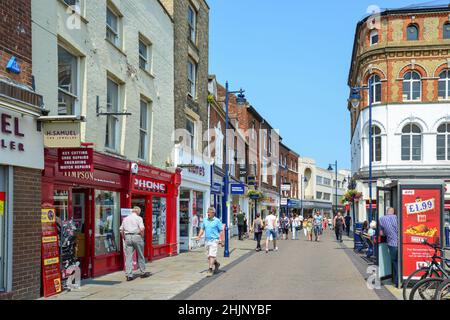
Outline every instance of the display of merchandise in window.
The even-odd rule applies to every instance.
[[[154,197],[152,200],[152,222],[153,230],[152,228],[153,242],[152,240],[153,245],[162,245],[166,244],[166,199],[162,198]]]
[[[119,250],[117,243],[119,243],[119,231],[118,233],[120,209],[119,198],[119,193],[114,192],[100,191],[96,190],[95,195],[95,252],[96,256],[118,252]]]

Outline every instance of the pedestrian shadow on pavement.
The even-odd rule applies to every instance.
[[[82,287],[84,285],[93,285],[108,286],[112,286],[123,283],[121,282],[123,281],[111,281],[101,280],[90,279],[86,280],[83,280],[81,283]]]

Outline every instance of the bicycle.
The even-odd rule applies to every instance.
[[[438,278],[429,278],[423,279],[416,283],[412,289],[408,300],[434,300],[438,289],[445,279],[440,277]]]
[[[434,300],[446,300],[450,299],[450,279],[447,279],[442,282],[439,287],[436,291],[435,295]]]
[[[422,243],[434,249],[433,255],[431,258],[432,260],[430,264],[415,271],[402,283],[403,292],[403,299],[406,300],[411,296],[412,290],[408,297],[408,288],[411,282],[416,280],[413,278],[420,278],[419,281],[430,278],[442,278],[446,279],[450,278],[450,274],[442,267],[438,260],[443,261],[449,264],[450,260],[443,258],[444,249],[437,245],[427,243],[426,241]]]

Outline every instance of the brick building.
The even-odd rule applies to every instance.
[[[281,211],[286,212],[288,208],[290,214],[295,208],[297,212],[301,209],[299,199],[298,181],[299,183],[298,163],[299,155],[291,149],[284,144],[280,142],[280,146],[279,177],[281,184],[290,184],[290,190],[288,191],[281,190],[281,185],[280,190],[281,195],[286,203],[281,203]]]
[[[364,221],[367,217],[366,201],[370,201],[368,184],[369,176],[370,142],[373,146],[372,158],[373,178],[373,198],[376,194],[376,186],[382,186],[398,179],[440,179],[449,180],[450,156],[447,139],[450,133],[449,123],[450,99],[450,9],[447,4],[440,6],[412,6],[400,9],[388,9],[375,16],[366,17],[357,24],[348,81],[349,87],[368,86],[371,78],[373,94],[372,141],[369,141],[369,99],[367,90],[363,90],[360,105],[355,109],[349,102],[347,106],[350,116],[352,160],[352,174],[359,192],[363,192],[363,200],[356,204],[356,221]],[[450,203],[450,195],[446,194],[446,201]],[[446,219],[450,218],[447,212]]]
[[[37,119],[42,115],[42,97],[36,93],[33,87],[32,62],[31,0],[5,0],[0,2],[0,10],[2,17],[0,24],[0,92],[1,134],[2,152],[0,158],[0,299],[34,299],[40,296],[41,238],[41,205],[40,201],[41,187],[41,171],[44,167],[43,150],[43,139]]]

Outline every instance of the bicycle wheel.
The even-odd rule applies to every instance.
[[[450,280],[446,280],[444,281],[443,281],[437,290],[435,295],[434,300],[450,300]]]
[[[415,280],[412,278],[421,278],[418,281],[428,278],[439,278],[441,275],[435,270],[428,267],[423,267],[413,272],[407,279],[403,281],[402,286],[403,292],[403,299],[407,301],[410,293],[409,289],[410,285],[412,288]]]
[[[441,278],[427,278],[422,280],[421,280],[415,284],[411,291],[410,295],[409,300],[434,300],[434,298],[439,287],[445,279]]]

